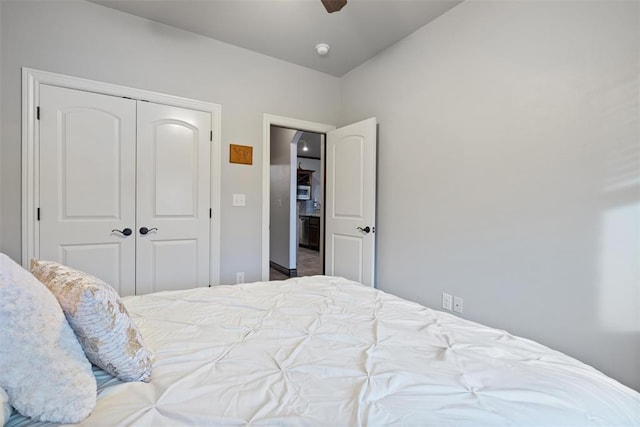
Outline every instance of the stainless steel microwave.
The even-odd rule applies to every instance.
[[[298,185],[297,188],[297,199],[300,200],[310,200],[311,198],[311,186],[305,185]]]

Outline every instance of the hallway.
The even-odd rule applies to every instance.
[[[298,247],[297,260],[297,276],[303,276],[318,275],[323,274],[322,261],[319,251],[316,251],[302,247]],[[270,267],[270,280],[285,280],[289,278],[288,276]]]

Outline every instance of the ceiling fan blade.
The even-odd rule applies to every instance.
[[[347,1],[348,0],[321,0],[328,13],[332,13],[338,11],[339,11],[346,5]]]

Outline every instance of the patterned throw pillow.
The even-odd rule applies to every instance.
[[[10,404],[20,413],[35,420],[59,423],[79,423],[88,416],[96,404],[96,381],[89,362],[84,354],[57,301],[44,285],[6,255],[0,253],[0,386],[7,392]]]
[[[146,347],[137,326],[130,317],[117,292],[110,286],[96,277],[54,262],[31,260],[31,272],[54,294],[85,352],[89,361],[121,380],[126,382],[133,381],[149,381],[152,369],[152,355]]]

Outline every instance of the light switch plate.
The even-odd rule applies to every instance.
[[[234,207],[241,206],[246,206],[246,203],[245,194],[233,194],[233,205]]]

